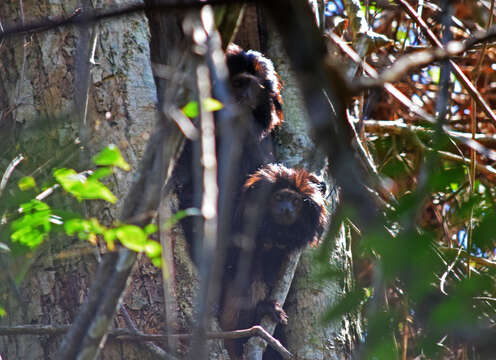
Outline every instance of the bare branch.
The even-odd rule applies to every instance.
[[[404,123],[401,121],[384,121],[368,120],[364,122],[365,130],[370,133],[392,133],[396,134],[415,133],[420,133],[431,134],[434,132],[422,127]],[[443,128],[449,136],[462,143],[474,149],[483,155],[487,156],[491,159],[496,159],[496,153],[494,150],[485,148],[480,144],[472,139],[470,134],[447,130]],[[469,165],[471,160],[448,152],[442,151],[437,152],[442,159],[461,163]],[[493,166],[477,163],[477,169],[483,173],[490,175],[496,175],[496,170]],[[485,140],[494,142],[496,139],[490,136],[484,136]],[[428,149],[425,145],[420,144],[424,150]],[[477,134],[482,136],[484,134]]]
[[[222,332],[207,332],[205,335],[207,339],[237,339],[249,337],[260,337],[281,354],[284,359],[291,359],[292,355],[278,340],[273,337],[261,326],[255,326],[246,329]],[[50,336],[64,334],[70,329],[70,325],[63,325],[59,326],[49,325],[18,325],[16,326],[0,326],[0,336],[40,335]],[[109,331],[108,334],[112,340],[135,342],[166,342],[168,338],[174,338],[178,340],[187,340],[192,338],[193,334],[178,334],[160,335],[156,334],[150,335],[132,331],[128,329],[117,328]]]
[[[454,61],[448,60],[453,69],[455,75],[465,89],[474,99],[479,106],[481,106],[484,111],[493,122],[496,123],[496,115],[491,108],[483,98],[480,93],[474,85],[463,72],[459,66]],[[443,48],[443,45],[423,19],[419,16],[406,0],[396,0],[408,14],[423,31],[430,42],[439,48]]]
[[[24,160],[24,155],[20,154],[14,158],[9,164],[7,168],[2,177],[0,184],[0,197],[6,187],[7,183],[13,172],[19,163]]]
[[[380,74],[378,78],[363,78],[357,81],[353,86],[355,91],[357,91],[372,87],[382,87],[386,83],[392,83],[400,80],[405,75],[415,69],[424,67],[434,62],[451,58],[456,56],[461,55],[473,47],[477,44],[496,38],[496,27],[492,27],[486,32],[480,32],[474,36],[464,41],[450,41],[444,48],[437,48],[419,51],[405,55],[396,60],[390,67]]]
[[[269,298],[276,301],[283,306],[290,288],[298,262],[302,252],[302,249],[293,253],[289,254],[281,266],[280,272],[276,282],[270,294]],[[274,344],[267,340],[267,337],[262,336],[257,338],[253,337],[246,343],[244,351],[247,360],[261,360],[265,349],[268,343],[277,350]],[[277,325],[277,324],[270,316],[265,316],[261,321],[260,329],[266,329],[266,331],[264,330],[270,338],[276,341],[278,345],[282,347],[279,341],[268,335],[273,333]],[[285,357],[283,353],[280,352],[284,359],[290,359],[292,355],[286,350],[288,357]]]

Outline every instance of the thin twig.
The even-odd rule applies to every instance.
[[[6,187],[7,183],[13,172],[19,163],[24,160],[24,156],[21,154],[19,154],[10,162],[0,182],[0,196],[1,196]]]
[[[428,122],[435,123],[434,117],[429,114],[420,107],[414,103],[400,91],[390,83],[384,83],[383,86],[386,91],[395,99],[407,109]],[[372,78],[377,79],[379,76],[376,70],[366,62],[361,59],[359,55],[336,34],[329,31],[328,35],[331,40],[353,61],[360,64],[363,68],[366,74]]]
[[[467,251],[463,250],[460,250],[456,248],[442,247],[438,248],[442,253],[447,254],[449,254],[459,256],[466,258],[470,257],[470,261],[471,261],[481,266],[489,267],[492,268],[496,268],[496,261],[489,260],[484,258],[475,256],[469,255]]]
[[[247,329],[221,332],[207,332],[204,336],[208,339],[238,339],[255,336],[263,339],[278,352],[279,352],[284,359],[291,359],[292,355],[279,341],[272,336],[261,326],[257,325]],[[58,326],[52,325],[18,325],[16,326],[0,326],[0,336],[40,335],[50,336],[64,334],[69,330],[70,325],[62,325]],[[192,334],[171,334],[167,335],[157,334],[151,335],[133,332],[129,329],[118,328],[109,330],[108,334],[111,339],[115,340],[135,342],[166,342],[168,338],[172,337],[178,340],[186,340],[191,339]]]
[[[481,106],[484,111],[491,120],[496,124],[496,115],[491,108],[483,98],[477,89],[474,85],[463,72],[459,66],[454,61],[450,60],[449,61],[455,75],[465,89],[475,100],[479,106]],[[439,39],[435,35],[429,26],[425,22],[416,12],[406,0],[396,0],[423,31],[431,43],[441,49],[443,46]]]
[[[434,62],[451,58],[461,55],[482,41],[485,45],[488,40],[496,37],[496,27],[492,27],[485,32],[480,33],[464,41],[450,41],[444,48],[432,48],[407,54],[400,57],[388,68],[380,74],[378,78],[363,78],[356,82],[353,87],[353,91],[360,91],[372,87],[380,87],[387,83],[392,83],[398,81],[413,70],[424,67]]]
[[[369,133],[384,134],[388,133],[393,134],[402,134],[406,132],[413,132],[423,134],[430,135],[434,132],[430,129],[420,126],[406,123],[401,120],[364,120],[365,131]],[[496,146],[496,135],[477,133],[474,140],[486,146]],[[461,142],[464,140],[470,140],[472,137],[470,133],[448,130],[446,133],[453,138]]]

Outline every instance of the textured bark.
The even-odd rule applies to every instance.
[[[18,167],[11,182],[38,169],[35,175],[40,183],[49,178],[52,167],[74,167],[79,170],[87,168],[90,157],[110,143],[116,144],[134,170],[142,154],[154,124],[156,95],[150,63],[148,26],[143,13],[110,20],[88,27],[87,32],[72,27],[58,28],[34,35],[5,39],[0,50],[0,86],[2,134],[11,141],[2,145],[2,169],[16,152],[15,144],[28,159]],[[54,236],[47,240],[27,263],[27,258],[16,258],[27,270],[19,285],[10,288],[4,304],[8,315],[0,320],[3,325],[28,324],[70,325],[85,298],[99,258],[98,250],[88,243]],[[161,278],[150,271],[151,265],[144,261],[127,292],[126,303],[140,330],[147,331],[164,324],[157,303],[161,304]],[[30,336],[0,337],[0,354],[6,359],[40,359],[53,358],[62,337]],[[79,1],[53,1],[49,2],[24,1],[20,2],[2,2],[0,10],[4,27],[13,22],[20,23],[19,3],[24,5],[25,21],[72,14]],[[79,206],[80,210],[97,217],[105,224],[113,224],[134,174],[118,171],[108,184],[119,200],[116,206],[97,201],[91,202],[86,208]],[[107,345],[100,359],[150,358],[149,353],[134,345],[113,342]],[[90,64],[87,117],[77,111],[85,102],[84,73],[77,73],[91,57],[92,31],[96,31],[95,64]],[[5,267],[11,269],[11,276],[19,275],[19,268],[9,262]],[[114,5],[116,1],[101,1],[100,6]],[[124,320],[117,318],[116,325],[125,327]],[[82,141],[83,151],[74,141],[78,138]],[[2,294],[6,294],[3,286],[9,282],[1,280]],[[84,39],[89,42],[87,47],[81,45]],[[75,211],[74,204],[69,204],[70,209]]]

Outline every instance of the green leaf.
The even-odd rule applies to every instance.
[[[182,112],[189,118],[196,118],[199,114],[199,105],[197,101],[190,101],[182,108]],[[223,104],[219,101],[213,98],[207,98],[202,101],[202,105],[206,111],[211,112],[217,111],[223,108]]]
[[[75,196],[78,200],[95,199],[102,199],[114,204],[117,199],[109,189],[105,185],[94,178],[87,178],[83,175],[76,173],[76,170],[62,168],[55,170],[54,175],[55,179],[60,183],[64,190]]]
[[[402,42],[406,40],[407,36],[407,32],[401,29],[397,31],[396,36],[396,40],[400,42]]]
[[[187,209],[178,211],[170,218],[164,223],[164,228],[167,230],[171,228],[179,221],[185,217],[190,216],[197,216],[201,215],[201,211],[197,208],[189,208]]]
[[[433,83],[438,84],[440,79],[440,67],[436,66],[430,66],[428,72],[433,82]]]
[[[147,235],[150,235],[156,232],[157,232],[158,228],[157,225],[153,224],[149,224],[145,226],[144,230]]]
[[[34,248],[41,244],[45,236],[51,229],[52,216],[50,207],[41,201],[34,199],[28,203],[22,204],[21,207],[23,214],[21,217],[12,222],[11,227],[12,232],[11,237],[12,241],[22,244],[30,248]]]
[[[98,168],[88,177],[93,180],[97,180],[110,176],[114,172],[112,167],[102,167]]]
[[[105,166],[116,166],[122,168],[123,170],[130,171],[130,166],[124,159],[118,147],[113,144],[110,144],[96,155],[92,159],[96,165]]]
[[[0,317],[5,317],[6,313],[5,309],[1,306],[0,307]]]
[[[222,109],[223,108],[223,104],[219,101],[213,98],[207,98],[202,101],[202,104],[206,111],[211,112],[217,111]]]
[[[81,234],[79,233],[84,233],[91,234],[89,233],[100,234],[104,234],[105,228],[101,226],[97,219],[93,218],[89,220],[76,218],[77,219],[70,219],[64,223],[64,230],[66,231],[67,235],[71,236],[76,233]]]
[[[153,265],[159,268],[163,265],[162,264],[161,257],[155,257],[157,258],[152,258],[151,260]]]
[[[113,250],[115,246],[114,243],[117,235],[115,229],[111,229],[104,231],[103,236],[104,234],[104,239],[106,242],[110,250]]]
[[[162,249],[160,243],[151,240],[147,242],[145,246],[145,252],[151,259],[162,256],[161,255]]]
[[[182,108],[182,112],[189,118],[194,118],[198,116],[199,112],[199,107],[198,102],[194,101],[190,101]]]
[[[128,248],[134,251],[139,252],[145,251],[146,246],[148,241],[145,233],[140,227],[132,225],[124,225],[115,229],[116,236],[123,245]]]
[[[18,183],[18,186],[21,191],[25,191],[35,187],[36,185],[35,179],[34,178],[30,176],[26,176],[26,177],[21,178]]]

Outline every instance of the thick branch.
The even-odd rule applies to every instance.
[[[282,306],[283,306],[290,288],[299,259],[301,255],[302,250],[289,254],[281,266],[280,272],[277,280],[270,294],[269,298],[278,302]],[[254,337],[249,340],[245,346],[244,352],[247,360],[261,360],[266,347],[269,342],[263,337]],[[271,317],[265,316],[261,321],[261,327],[272,335],[277,325],[277,324]],[[286,360],[293,356],[287,351],[286,357],[281,353]],[[275,341],[280,345],[279,341]],[[275,347],[272,343],[271,346]]]

